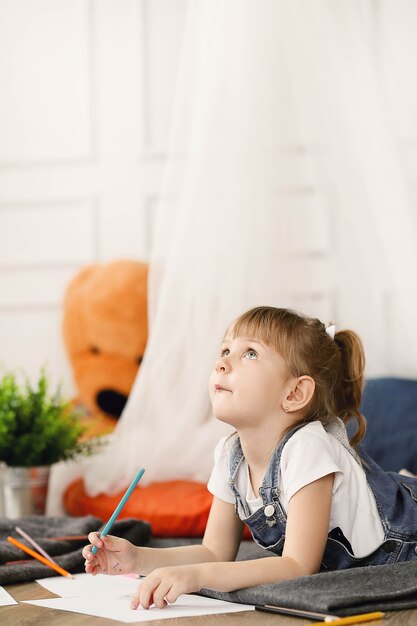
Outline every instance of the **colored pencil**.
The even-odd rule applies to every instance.
[[[280,606],[276,605],[255,605],[255,610],[264,612],[281,614],[308,619],[324,620],[328,621],[331,619],[337,619],[337,616],[326,613],[321,613],[312,611],[290,608]]]
[[[18,534],[19,534],[30,544],[42,555],[47,559],[53,563],[57,564],[55,560],[40,546],[37,543],[33,538],[20,528],[16,526],[15,529]]]
[[[23,544],[21,542],[10,536],[8,536],[7,541],[39,561],[54,570],[58,573],[65,577],[70,578],[74,578],[71,573],[62,568],[31,549]]]
[[[66,536],[49,537],[50,540],[55,541],[85,541],[88,539],[88,535],[69,535],[67,536]]]
[[[366,622],[376,620],[381,618],[386,614],[382,612],[374,612],[370,613],[361,614],[335,619],[327,618],[322,622],[316,622],[309,626],[316,626],[319,624],[324,624],[332,626],[343,626],[353,624]]]
[[[109,532],[119,514],[130,496],[140,480],[145,470],[142,467],[138,472],[123,496],[120,501],[110,518],[101,532],[99,536],[100,538],[106,536]],[[91,550],[92,554],[96,554],[98,549],[97,546],[93,546]]]

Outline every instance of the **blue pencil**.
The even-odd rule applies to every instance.
[[[101,532],[99,536],[100,537],[106,536],[109,532],[118,516],[135,488],[140,480],[145,470],[143,469],[144,468],[140,469],[120,501],[104,528]],[[97,546],[93,546],[91,551],[95,555],[98,549]]]

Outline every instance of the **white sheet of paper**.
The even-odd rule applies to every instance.
[[[39,579],[36,582],[53,593],[65,598],[76,597],[94,597],[98,596],[103,597],[107,596],[134,593],[139,585],[140,579],[121,575],[113,576],[102,574],[98,574],[95,576],[85,573],[75,574],[74,579],[65,578],[61,576]]]
[[[0,606],[17,605],[18,603],[14,599],[4,588],[0,586]]]
[[[111,619],[127,623],[144,622],[164,619],[243,611],[254,610],[253,606],[238,604],[191,595],[183,595],[173,604],[163,609],[152,608],[148,610],[141,608],[135,611],[130,609],[130,601],[134,594],[116,596],[72,598],[61,598],[27,601],[25,603],[51,608]]]

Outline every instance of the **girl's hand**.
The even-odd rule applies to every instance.
[[[137,609],[139,605],[148,610],[153,603],[158,608],[163,608],[169,603],[174,603],[181,594],[190,593],[197,591],[203,586],[200,582],[200,574],[201,570],[200,565],[185,565],[170,567],[165,567],[156,569],[145,578],[138,588],[134,597],[131,602],[131,609]]]
[[[91,544],[83,547],[82,554],[85,559],[85,571],[94,575],[101,573],[113,575],[118,574],[135,572],[137,567],[137,557],[138,549],[127,540],[117,537],[108,535],[100,538],[98,533],[92,532],[87,536]],[[91,549],[95,544],[98,548],[96,555],[92,554]]]

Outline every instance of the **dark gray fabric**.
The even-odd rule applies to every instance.
[[[200,591],[201,595],[244,604],[273,604],[284,607],[308,610],[344,616],[379,610],[383,611],[409,609],[417,607],[417,561],[403,563],[359,568],[322,573],[270,585],[264,585],[227,593],[218,592],[206,589]],[[262,549],[252,541],[242,541],[236,560],[275,557],[270,551]],[[167,547],[191,543],[185,539],[152,539],[150,545],[157,547]],[[192,543],[201,543],[200,539]]]
[[[7,536],[11,535],[22,543],[31,547],[15,530],[16,525],[32,537],[60,566],[71,573],[76,573],[84,570],[84,560],[81,554],[81,549],[87,542],[87,534],[92,531],[100,531],[103,526],[102,520],[93,516],[77,517],[57,517],[32,516],[14,520],[0,518],[0,585],[27,581],[56,575],[55,571],[34,559],[27,563],[23,562],[10,565],[4,565],[9,561],[31,559],[31,557],[7,541]],[[115,521],[111,531],[113,535],[121,536],[129,540],[136,545],[145,545],[150,539],[150,525],[146,522],[130,519]],[[83,536],[77,540],[54,540],[53,537],[72,536]]]
[[[385,611],[417,608],[417,561],[403,563],[359,568],[322,573],[269,585],[264,585],[228,593],[217,592],[203,589],[200,593],[205,596],[233,602],[248,604],[273,604],[284,607],[308,610],[344,616],[379,610]]]

